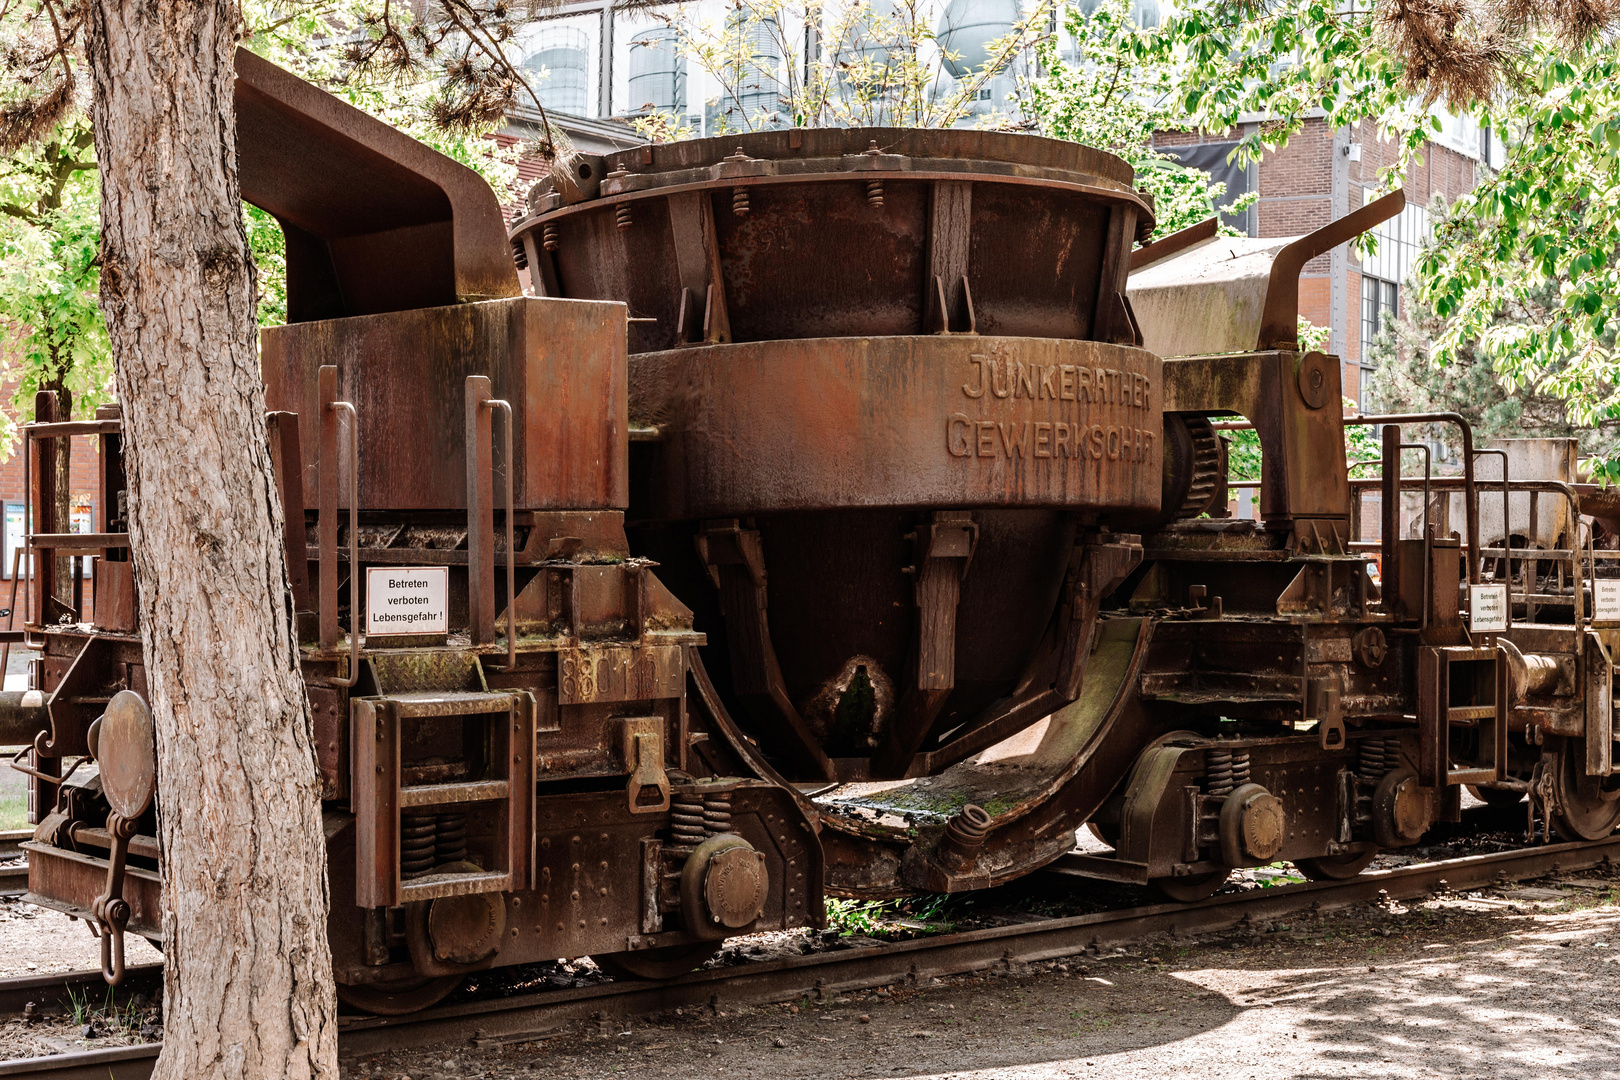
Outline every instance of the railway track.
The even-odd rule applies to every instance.
[[[582,1019],[644,1015],[684,1007],[767,1003],[886,985],[924,982],[928,979],[1071,956],[1159,933],[1205,934],[1309,911],[1331,910],[1380,898],[1405,899],[1590,868],[1620,860],[1619,834],[1598,842],[1556,844],[1370,872],[1343,882],[1309,882],[1216,896],[1197,904],[1160,904],[916,939],[907,941],[699,971],[666,983],[616,982],[444,1006],[407,1017],[345,1017],[340,1024],[340,1045],[344,1055],[364,1055],[389,1050],[458,1042],[506,1042],[539,1037]],[[0,1078],[39,1078],[43,1080],[143,1080],[150,1075],[160,1043],[0,1062]],[[0,1011],[19,1012],[25,1002],[75,984],[94,985],[95,972],[0,982]]]
[[[20,843],[32,835],[32,829],[0,831],[0,895],[26,892],[28,869],[26,859],[22,857]]]

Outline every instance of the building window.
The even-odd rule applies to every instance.
[[[1431,239],[1431,231],[1427,208],[1407,204],[1398,216],[1376,226],[1372,231],[1377,243],[1375,252],[1361,259],[1361,268],[1364,274],[1390,282],[1399,283],[1407,280],[1418,255]],[[1367,201],[1371,202],[1375,192],[1370,187],[1365,190]]]
[[[1372,344],[1383,330],[1387,321],[1393,321],[1397,317],[1399,296],[1396,283],[1380,279],[1364,274],[1362,278],[1362,313],[1358,399],[1358,408],[1365,413],[1369,409],[1368,392],[1376,366],[1371,362],[1370,351]]]
[[[1384,328],[1386,318],[1391,321],[1396,318],[1398,311],[1398,288],[1395,282],[1383,280],[1364,274],[1362,278],[1363,303],[1361,349],[1363,360],[1367,359],[1369,348]]]
[[[23,547],[25,527],[24,518],[24,504],[20,502],[5,502],[4,507],[5,514],[3,542],[3,576],[9,579],[12,575],[12,569],[16,552]],[[24,577],[31,576],[27,567],[19,567]]]

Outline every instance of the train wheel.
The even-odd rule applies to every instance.
[[[718,952],[720,943],[700,942],[642,950],[592,956],[592,960],[601,970],[617,979],[634,979],[658,981],[674,978],[693,971]]]
[[[405,1015],[426,1009],[440,1002],[461,984],[463,977],[459,975],[431,978],[408,978],[367,985],[336,985],[337,997],[343,1003],[355,1009],[383,1016]]]
[[[1620,823],[1620,788],[1607,789],[1603,778],[1586,776],[1584,742],[1578,739],[1566,739],[1558,754],[1554,784],[1556,809],[1552,816],[1552,827],[1565,841],[1598,840],[1610,835]]]
[[[1222,870],[1202,875],[1179,877],[1165,877],[1152,880],[1148,883],[1166,897],[1177,902],[1191,903],[1203,900],[1213,895],[1226,882],[1230,871]]]
[[[1467,785],[1467,791],[1473,796],[1493,808],[1503,808],[1517,805],[1524,800],[1524,792],[1471,785]]]
[[[1344,855],[1294,860],[1294,865],[1308,879],[1314,881],[1331,881],[1346,880],[1357,876],[1371,863],[1378,853],[1378,848],[1370,848],[1362,852]]]

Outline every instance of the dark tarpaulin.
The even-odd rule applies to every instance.
[[[1225,182],[1226,190],[1218,205],[1224,206],[1251,190],[1250,170],[1234,156],[1227,160],[1239,144],[1235,140],[1183,146],[1165,146],[1156,148],[1184,165],[1208,173],[1212,182]],[[1255,235],[1251,225],[1253,208],[1234,214],[1220,214],[1222,222],[1246,235]]]

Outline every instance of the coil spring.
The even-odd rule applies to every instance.
[[[628,230],[633,224],[632,207],[627,203],[621,203],[615,209],[615,219],[617,228],[621,230]]]
[[[515,267],[520,270],[526,269],[528,265],[527,254],[522,240],[513,240],[511,245],[513,254],[513,259]]]
[[[467,856],[466,835],[466,814],[458,812],[437,814],[436,819],[435,856],[438,864],[466,861]]]
[[[710,837],[731,832],[732,826],[731,802],[728,794],[705,797],[703,805],[703,823],[705,835]]]
[[[1222,796],[1230,793],[1234,788],[1233,753],[1229,749],[1207,749],[1205,755],[1206,768],[1207,794],[1214,796]]]
[[[740,217],[746,217],[750,211],[750,200],[748,188],[739,186],[733,188],[732,199],[732,207],[734,214]]]
[[[689,798],[672,801],[671,808],[671,842],[670,846],[672,850],[689,852],[695,849],[704,839],[704,808],[703,803]]]
[[[437,831],[437,824],[434,815],[401,815],[400,844],[400,870],[402,879],[416,877],[430,872],[436,864],[435,840]]]
[[[1223,796],[1249,782],[1251,774],[1249,751],[1213,748],[1206,750],[1206,793],[1213,796]]]
[[[1398,737],[1368,738],[1361,740],[1359,747],[1358,770],[1362,778],[1371,781],[1378,781],[1398,764],[1400,745]]]
[[[883,181],[879,179],[867,181],[867,198],[872,207],[882,207],[884,203],[884,194]]]
[[[542,232],[542,247],[547,251],[556,251],[559,245],[559,231],[556,223],[548,222],[543,225]]]

